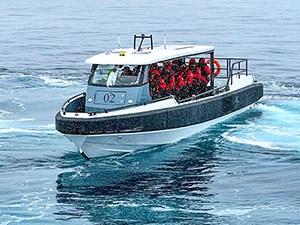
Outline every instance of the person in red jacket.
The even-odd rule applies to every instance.
[[[170,62],[166,61],[167,62],[163,62],[163,67],[160,72],[159,79],[156,88],[156,93],[157,97],[162,98],[160,97],[165,97],[171,94],[171,89],[169,83],[172,71],[171,65]]]
[[[211,72],[210,68],[207,64],[204,58],[200,58],[198,64],[198,65],[201,70],[202,78],[203,83],[204,81],[205,86],[204,91],[207,91],[207,86],[209,79],[210,75],[211,77]]]
[[[168,79],[168,82],[169,92],[174,95],[175,93],[175,74],[176,74],[173,70],[172,75],[171,73]]]
[[[169,72],[173,72],[172,71],[171,63],[168,61],[164,61],[163,64],[163,66],[160,72],[162,74],[166,73],[165,72],[165,70],[169,70]]]
[[[156,87],[156,91],[158,95],[158,97],[164,97],[168,95],[167,86],[167,85],[163,77],[160,77],[158,82],[158,86]]]
[[[160,75],[159,68],[157,63],[153,63],[150,68],[149,71],[149,89],[150,97],[151,95],[154,99],[155,98],[156,92],[156,88],[158,84]]]
[[[190,95],[197,94],[198,94],[200,89],[201,89],[201,71],[198,67],[196,63],[190,64],[186,80],[188,88]]]

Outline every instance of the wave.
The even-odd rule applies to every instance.
[[[24,133],[37,134],[41,133],[46,134],[50,134],[57,133],[57,132],[54,128],[54,124],[49,124],[43,125],[31,124],[36,120],[33,118],[19,118],[21,119],[11,120],[0,120],[0,133],[4,134],[13,133]]]
[[[241,216],[246,214],[254,210],[257,210],[254,208],[237,208],[235,209],[234,209],[212,210],[211,213],[212,214],[220,216],[227,216],[232,215]]]
[[[0,133],[28,133],[35,134],[44,133],[49,134],[58,133],[54,130],[38,130],[30,129],[14,128],[0,128]]]
[[[26,109],[23,103],[19,101],[21,99],[17,98],[13,98],[15,99],[11,102],[14,103],[23,111],[27,110]]]
[[[11,115],[12,113],[11,112],[0,109],[0,118],[7,116],[7,115]]]
[[[298,104],[298,100],[274,100],[269,100],[264,103],[258,103],[253,110],[261,111],[260,117],[254,118],[247,117],[244,124],[224,124],[230,129],[221,135],[222,137],[231,142],[241,144],[256,146],[267,149],[278,150],[297,150],[298,143],[300,143],[300,105]]]
[[[271,106],[263,104],[257,104],[257,108],[263,111],[269,111],[279,113],[284,113],[287,112],[283,109],[276,106],[272,106],[271,104]]]
[[[268,83],[264,83],[265,95],[265,96],[279,98],[290,99],[288,98],[294,99],[292,98],[299,99],[300,97],[300,86],[299,82],[266,82]]]
[[[68,79],[66,79],[62,77],[54,77],[42,75],[39,76],[39,77],[44,83],[45,84],[49,86],[56,87],[64,87],[77,85],[82,83],[78,82],[78,79],[73,78],[75,77],[68,77]]]
[[[185,213],[191,214],[189,213],[198,214],[209,214],[221,216],[235,215],[238,216],[244,215],[254,210],[257,210],[254,208],[245,208],[227,209],[221,209],[219,210],[215,209],[211,210],[207,209],[190,209],[178,208],[174,208],[167,206],[161,205],[163,206],[157,206],[151,207],[151,210],[157,212],[170,212],[175,211]]]
[[[0,120],[0,124],[3,123],[8,123],[23,122],[30,122],[36,120],[33,118],[21,118],[19,119],[12,119],[4,120]]]
[[[10,73],[4,72],[0,72],[0,83],[3,89],[16,89],[31,88],[44,86],[45,87],[56,87],[60,88],[72,86],[82,85],[86,83],[87,77],[81,76],[78,74],[69,73],[55,74],[42,74],[20,73],[16,73],[14,72]]]
[[[275,100],[300,100],[300,96],[283,95],[277,94],[278,95],[265,94],[262,99],[263,100],[265,101],[274,99]]]
[[[244,138],[239,138],[235,136],[233,136],[228,133],[227,133],[222,136],[231,142],[242,144],[256,146],[267,149],[278,150],[284,150],[284,148],[276,147],[278,146],[273,146],[273,143],[271,142],[261,141],[255,140],[251,140]]]

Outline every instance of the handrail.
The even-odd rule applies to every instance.
[[[188,98],[183,99],[179,99],[175,97],[175,98],[178,103],[182,103],[187,102],[192,100],[196,100],[202,98],[202,97],[206,97],[210,95],[212,95],[223,92],[225,90],[227,90],[227,85],[222,86],[217,88],[214,88],[208,91],[195,95],[192,96]]]
[[[74,96],[69,99],[63,104],[61,109],[62,113],[66,113],[66,110],[65,110],[67,106],[68,102],[69,104],[70,102],[75,100],[81,97],[82,97],[86,96],[86,92],[83,92],[79,94]]]
[[[239,78],[241,74],[246,74],[247,77],[248,73],[248,59],[244,58],[214,58],[222,62],[222,61],[226,61],[226,65],[225,68],[221,68],[221,70],[226,70],[226,74],[227,82],[226,86],[229,87],[229,84],[232,84],[233,81],[231,76],[238,75]],[[220,78],[219,76],[218,78]]]

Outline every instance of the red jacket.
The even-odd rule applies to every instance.
[[[189,70],[186,77],[186,85],[191,85],[193,83],[194,79],[194,75],[191,70]]]
[[[168,90],[168,87],[164,79],[163,78],[159,78],[159,83],[156,88],[156,91],[159,93],[164,90]]]
[[[198,68],[197,67],[196,71],[189,70],[187,76],[187,85],[189,85],[193,83],[197,84],[198,85],[201,83],[199,82],[202,78],[201,74],[201,70]]]
[[[183,73],[180,73],[177,78],[176,84],[176,88],[179,92],[186,84],[186,83],[183,77]]]
[[[175,76],[173,75],[172,74],[169,80],[169,87],[171,88],[175,88]]]

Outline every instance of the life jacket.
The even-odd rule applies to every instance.
[[[198,85],[200,84],[201,76],[202,78],[201,74],[201,70],[197,67],[196,71],[194,72],[191,70],[188,71],[187,78],[187,85],[195,84]]]
[[[159,76],[160,74],[158,69],[156,68],[154,69],[150,69],[149,71],[150,77],[150,81],[152,85],[156,85],[155,84],[159,78]]]
[[[191,70],[189,70],[186,77],[186,85],[189,86],[193,83],[194,79],[194,76]]]
[[[158,74],[159,76],[159,69],[157,68],[150,68],[149,71],[150,74]]]
[[[204,66],[204,71],[206,72],[207,76],[210,76],[211,74],[211,70],[209,66],[207,65]]]
[[[172,73],[172,69],[171,64],[170,62],[165,62],[164,61],[163,66],[161,69],[160,73],[163,74],[165,73],[165,70],[167,70],[171,73]]]
[[[175,87],[175,76],[173,75],[171,75],[169,79],[169,85],[170,89],[174,89]]]
[[[206,64],[200,69],[202,69],[202,73],[201,80],[207,84],[208,82],[208,78],[211,74],[211,71],[208,65]]]
[[[201,79],[201,71],[197,66],[197,68],[196,72],[192,72],[194,77],[195,82],[196,81],[200,81],[198,80]]]
[[[183,73],[180,73],[177,78],[176,85],[176,90],[180,91],[184,86],[185,88],[186,83],[183,77]]]
[[[159,82],[157,88],[157,90],[159,93],[165,90],[167,90],[167,85],[164,79],[163,78],[159,78]]]
[[[204,82],[206,85],[208,82],[208,81],[206,77],[205,76],[201,76],[200,80]]]

